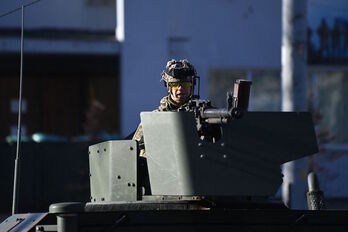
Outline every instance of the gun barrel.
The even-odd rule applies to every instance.
[[[228,118],[208,118],[204,120],[206,121],[205,122],[209,124],[224,124],[228,123]]]
[[[201,118],[205,119],[214,118],[228,118],[232,117],[230,112],[226,109],[205,109],[205,110],[201,112]]]

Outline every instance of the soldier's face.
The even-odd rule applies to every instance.
[[[175,83],[171,83],[169,86],[170,94],[173,101],[179,104],[181,104],[185,102],[189,98],[191,94],[191,90],[192,86],[191,82],[177,82]]]

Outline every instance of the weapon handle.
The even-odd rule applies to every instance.
[[[247,80],[239,79],[235,81],[234,88],[233,96],[236,102],[234,107],[241,109],[245,111],[249,111],[248,110],[249,103],[250,89],[252,82]]]

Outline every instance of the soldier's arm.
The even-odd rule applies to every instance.
[[[144,156],[145,152],[144,142],[142,126],[141,123],[140,123],[136,131],[133,136],[132,140],[134,140],[138,141],[138,145],[140,154],[140,156]]]

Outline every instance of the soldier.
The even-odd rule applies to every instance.
[[[193,96],[194,88],[197,76],[196,71],[193,65],[189,63],[186,59],[177,61],[173,59],[169,61],[168,60],[165,70],[162,71],[161,76],[165,86],[168,91],[168,96],[163,97],[160,102],[160,106],[154,111],[178,111],[180,107],[180,109],[184,109],[187,105],[189,101]],[[133,140],[137,140],[139,145],[140,153],[143,157],[145,153],[142,127],[140,123],[133,137]]]

